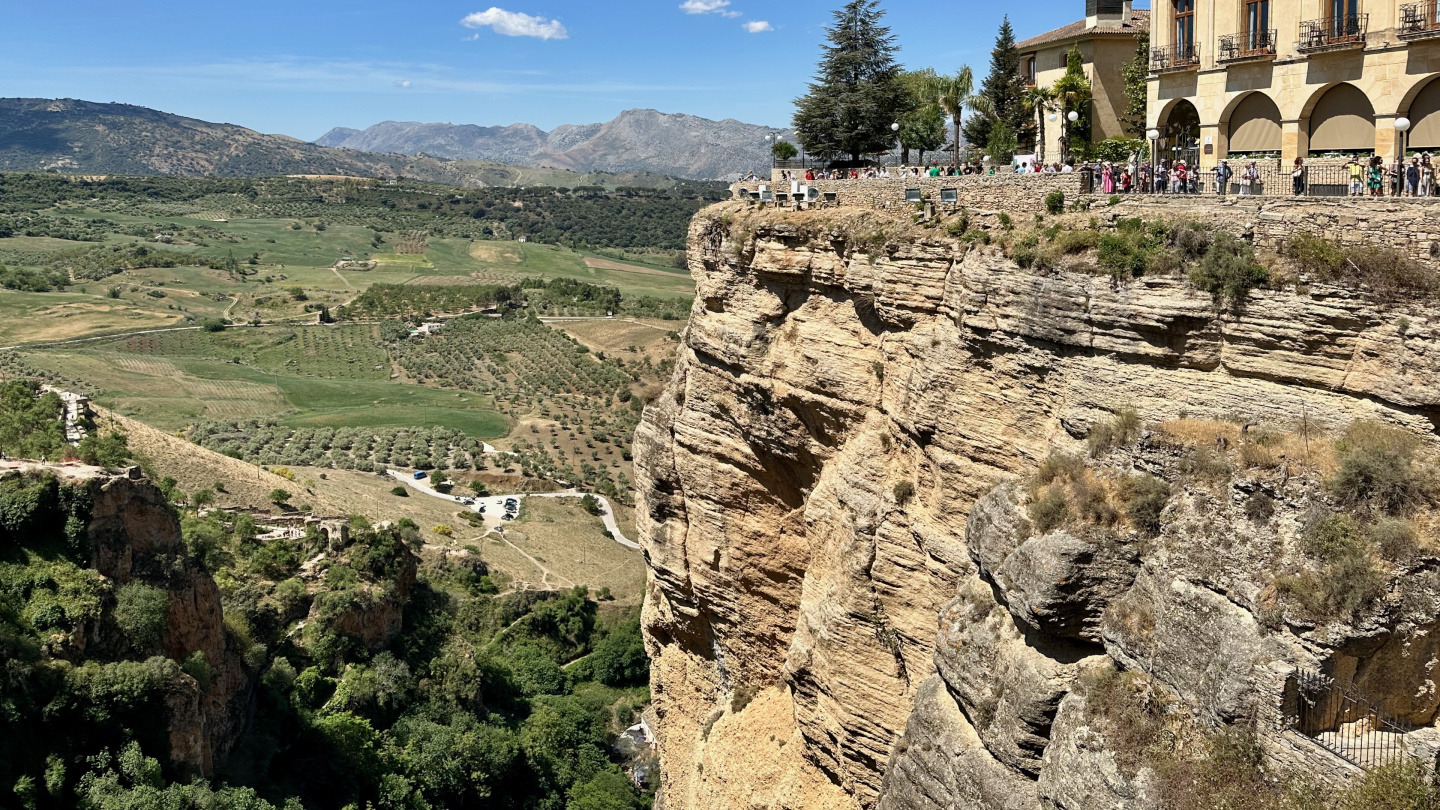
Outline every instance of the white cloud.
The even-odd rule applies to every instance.
[[[396,80],[393,85],[400,88],[407,88],[411,87],[412,83],[409,79],[403,79],[401,80]]]
[[[491,27],[496,33],[508,36],[518,36],[533,37],[544,40],[568,38],[568,33],[560,21],[491,7],[486,11],[473,13],[462,19],[461,24],[469,28]],[[705,0],[711,2],[716,0]]]
[[[750,33],[759,33],[773,31],[773,26],[767,21],[759,20],[757,21],[747,21],[744,25],[745,30]]]
[[[740,12],[728,9],[731,0],[686,0],[679,8],[689,14],[704,14],[717,13],[727,17],[740,17]]]

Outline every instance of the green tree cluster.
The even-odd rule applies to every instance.
[[[851,0],[834,14],[835,23],[825,30],[829,44],[823,46],[818,71],[806,95],[797,100],[793,123],[798,137],[806,151],[824,159],[845,156],[858,163],[865,155],[887,152],[893,144],[892,125],[903,115],[908,99],[895,58],[898,48],[889,29],[880,23],[884,15],[877,0]]]
[[[997,161],[996,152],[1014,154],[1015,149],[1009,147],[1010,142],[1027,145],[1034,142],[1036,130],[1031,112],[1027,109],[1025,80],[1021,73],[1021,63],[1012,26],[1006,14],[999,29],[991,55],[990,69],[979,90],[979,95],[986,100],[986,114],[971,116],[964,124],[964,135],[968,143],[985,150]],[[999,125],[1003,127],[1000,142],[991,144],[992,132]]]

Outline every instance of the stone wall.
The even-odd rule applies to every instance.
[[[834,204],[844,207],[863,207],[875,209],[887,209],[905,206],[906,189],[919,188],[925,201],[939,204],[941,189],[958,189],[960,205],[970,209],[1016,211],[1043,211],[1045,196],[1056,190],[1063,191],[1068,202],[1078,197],[1082,189],[1082,177],[1079,173],[1057,174],[1016,174],[1007,172],[990,175],[976,175],[949,177],[893,178],[799,181],[821,193],[822,202],[826,193],[835,192]],[[758,193],[759,181],[735,183],[731,188],[735,195],[742,188],[751,194]],[[789,194],[789,183],[769,182],[772,192]]]
[[[1440,198],[1229,198],[1183,195],[1125,197],[1117,206],[1097,208],[1118,217],[1189,219],[1211,223],[1252,239],[1256,246],[1276,251],[1291,234],[1304,231],[1348,245],[1364,244],[1397,250],[1415,259],[1430,261],[1440,255]],[[1093,198],[1093,206],[1105,206],[1104,198]]]

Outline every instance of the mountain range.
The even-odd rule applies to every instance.
[[[731,120],[715,121],[685,114],[668,114],[646,109],[631,109],[604,123],[560,126],[548,132],[530,124],[486,127],[474,125],[385,121],[363,130],[336,127],[313,143],[321,146],[346,148],[371,153],[431,156],[459,160],[480,160],[582,171],[648,171],[691,179],[732,179],[744,172],[769,165],[769,136],[794,137],[789,131]]]
[[[72,173],[243,177],[293,174],[398,177],[469,187],[520,186],[635,186],[661,188],[675,186],[675,177],[708,177],[729,162],[729,175],[767,164],[762,127],[752,127],[756,146],[747,153],[737,147],[749,125],[721,121],[712,134],[690,116],[623,116],[610,124],[558,129],[548,134],[532,127],[529,142],[554,150],[541,160],[521,159],[538,151],[525,147],[524,127],[495,128],[513,133],[505,137],[491,136],[455,135],[455,150],[380,148],[385,124],[363,132],[335,130],[315,144],[284,135],[266,134],[233,124],[208,122],[132,105],[66,99],[0,98],[0,171],[53,171]],[[459,145],[472,142],[500,143],[508,139],[518,144],[509,150],[491,150],[497,157],[477,159],[460,154]],[[669,142],[688,129],[693,132],[684,143]],[[646,136],[664,143],[638,144]],[[661,155],[675,155],[668,164]],[[480,156],[479,148],[466,154]],[[358,138],[354,149],[347,141]]]

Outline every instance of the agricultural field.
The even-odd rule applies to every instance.
[[[661,193],[626,193],[454,190],[409,183],[386,188],[349,181],[185,181],[158,177],[110,184],[0,177],[0,347],[0,375],[36,377],[90,395],[145,446],[149,464],[186,493],[228,479],[232,491],[213,490],[218,503],[260,505],[274,470],[303,471],[292,488],[314,508],[451,521],[455,535],[440,535],[423,526],[427,542],[454,545],[473,530],[440,500],[392,495],[393,480],[375,475],[387,467],[445,470],[463,487],[474,481],[496,492],[547,492],[578,485],[608,496],[623,531],[634,533],[631,438],[644,402],[656,395],[673,367],[673,352],[695,291],[681,254],[685,222],[704,200]],[[591,584],[638,595],[639,566],[603,535],[599,521],[562,501],[547,501],[528,511],[507,542],[479,542],[505,583],[522,588]],[[191,465],[171,457],[194,444],[210,449],[211,464]],[[420,322],[444,321],[437,334],[412,334]]]

